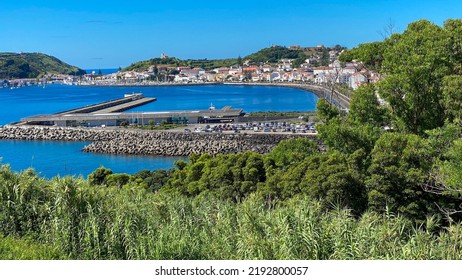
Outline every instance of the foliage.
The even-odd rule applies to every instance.
[[[462,72],[462,51],[461,47],[462,39],[461,35],[462,20],[447,20],[442,28],[426,20],[422,20],[411,23],[402,34],[393,34],[382,42],[363,44],[341,55],[341,60],[346,61],[359,60],[369,69],[376,70],[382,74],[383,79],[378,85],[379,94],[388,102],[392,111],[392,118],[394,128],[400,131],[415,133],[421,135],[427,130],[442,126],[446,118],[452,119],[460,117],[460,76]]]
[[[385,215],[368,212],[356,219],[349,210],[338,208],[327,210],[317,201],[305,196],[292,198],[272,209],[267,208],[264,201],[254,196],[249,197],[237,204],[207,195],[192,198],[163,192],[152,193],[141,188],[123,187],[94,188],[81,178],[55,178],[49,181],[39,178],[31,171],[19,174],[13,173],[6,167],[2,167],[0,174],[0,201],[1,213],[8,213],[0,215],[0,258],[5,259],[236,259],[461,259],[462,227],[456,223],[438,234],[433,234],[440,222],[436,216],[430,217],[418,226],[401,216]],[[30,213],[35,213],[33,223],[27,223]],[[4,226],[9,224],[23,225],[19,227]]]
[[[136,178],[142,179],[143,181],[146,185],[151,191],[156,191],[162,188],[166,183],[170,177],[173,170],[169,171],[166,171],[162,169],[158,169],[160,170],[152,170],[154,171],[144,170],[140,171],[133,175]],[[181,165],[178,161],[177,164]],[[187,164],[186,162],[183,163]]]
[[[264,162],[263,156],[252,152],[248,152],[240,154],[218,155],[216,158],[206,154],[196,158],[191,158],[191,163],[172,175],[172,179],[167,182],[166,188],[184,194],[193,196],[205,193],[211,193],[227,200],[240,201],[256,190],[257,185],[265,181],[266,177]]]
[[[387,122],[387,112],[386,108],[380,105],[374,90],[374,86],[370,85],[365,85],[358,88],[355,92],[351,99],[348,117],[348,122],[358,125],[370,125],[374,127],[383,127]]]
[[[345,62],[349,62],[355,60],[357,60],[363,63],[366,68],[373,70],[380,70],[384,59],[384,54],[386,46],[386,42],[375,42],[369,43],[361,44],[357,47],[342,53],[339,58],[340,61]]]
[[[209,70],[221,67],[228,67],[238,65],[240,59],[232,59],[234,58],[226,59],[200,59],[192,60],[194,59],[183,60],[172,57],[167,58],[155,58],[147,60],[134,63],[127,67],[122,70],[125,71],[147,71],[151,65],[152,66],[165,65],[173,67],[179,67],[179,66],[195,68],[202,68],[206,70]],[[153,71],[158,71],[156,66]],[[156,75],[159,73],[155,73]]]
[[[452,144],[445,155],[447,159],[439,164],[439,173],[441,177],[442,182],[446,188],[445,191],[457,197],[460,197],[462,193],[462,139],[456,139]]]
[[[97,168],[95,171],[88,175],[88,182],[93,185],[106,185],[107,183],[107,176],[111,175],[113,173],[112,170],[105,168],[101,166],[102,167]]]
[[[329,122],[324,124],[318,124],[317,127],[319,138],[327,145],[331,148],[350,154],[360,149],[364,149],[369,152],[373,149],[375,142],[380,136],[383,131],[382,129],[365,124],[363,125],[351,125],[344,119],[338,117],[333,119]]]
[[[273,160],[276,165],[280,167],[287,167],[292,164],[296,164],[298,163],[309,155],[316,154],[318,153],[318,145],[314,141],[303,138],[292,138],[292,139],[281,141],[268,155],[269,159]]]
[[[121,70],[124,71],[146,71],[148,70],[150,66],[164,65],[177,66],[183,66],[182,61],[176,58],[172,57],[167,57],[169,58],[155,58],[134,63],[127,67]]]
[[[250,60],[253,62],[271,63],[275,63],[282,59],[292,59],[303,58],[305,57],[303,51],[298,49],[290,49],[285,47],[279,46],[272,46],[274,47],[264,48],[259,51],[244,58],[246,60]]]
[[[429,160],[429,149],[427,143],[417,135],[396,133],[385,133],[378,140],[371,154],[372,158],[371,164],[369,168],[370,177],[366,182],[368,188],[369,204],[370,209],[381,212],[390,211],[397,213],[403,214],[416,219],[424,219],[432,206],[432,195],[423,191],[423,186],[426,176],[431,167],[431,163]]]
[[[462,120],[462,76],[458,75],[452,75],[444,77],[443,82],[442,104],[445,109],[445,112],[448,119],[451,120],[457,119]]]
[[[62,253],[48,245],[44,245],[39,243],[31,238],[19,238],[11,236],[5,237],[0,233],[0,260],[51,260],[66,259],[66,256]]]
[[[85,74],[85,71],[76,67],[67,64],[54,57],[39,53],[0,53],[0,79],[25,78],[36,78],[44,74],[58,74],[81,75]]]
[[[318,99],[318,101],[316,105],[317,113],[319,120],[320,120],[326,123],[340,116],[340,112],[338,108],[335,107],[330,105],[326,100],[321,98],[322,99]]]

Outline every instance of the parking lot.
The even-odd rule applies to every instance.
[[[210,124],[190,125],[182,130],[186,133],[289,133],[312,134],[316,134],[315,123],[311,122],[306,123],[304,122],[296,123],[284,122],[271,121],[273,122],[250,122],[246,123],[224,124]]]

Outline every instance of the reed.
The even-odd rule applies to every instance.
[[[382,214],[367,211],[360,216],[352,215],[350,210],[337,207],[326,208],[323,202],[313,200],[305,196],[298,196],[280,203],[276,207],[268,208],[267,203],[257,195],[251,195],[239,203],[223,200],[210,193],[188,198],[180,194],[160,192],[154,193],[133,182],[121,187],[109,187],[93,186],[82,178],[54,178],[48,181],[40,178],[31,170],[15,174],[6,166],[0,166],[0,248],[9,248],[0,250],[0,258],[75,259],[462,259],[462,225],[454,224],[442,229],[438,217],[432,215],[422,224],[416,225],[411,221],[401,216],[388,213]],[[24,248],[30,253],[23,255],[13,248]]]

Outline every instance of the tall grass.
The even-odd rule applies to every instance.
[[[153,193],[135,184],[130,184],[120,188],[91,186],[82,178],[55,178],[48,181],[38,177],[30,170],[20,173],[14,173],[6,166],[0,166],[0,236],[0,247],[9,244],[49,253],[28,254],[25,258],[118,259],[462,259],[462,226],[456,224],[441,230],[437,217],[429,217],[425,225],[416,225],[402,217],[390,214],[380,215],[368,211],[358,218],[351,215],[349,210],[336,208],[326,211],[322,203],[300,196],[284,202],[272,209],[268,209],[263,201],[252,195],[241,203],[226,202],[213,196],[202,195],[192,198],[169,193]],[[17,254],[0,254],[0,258],[22,258]],[[39,243],[46,247],[34,247]]]

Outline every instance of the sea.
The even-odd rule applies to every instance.
[[[12,89],[8,88],[0,88],[0,125],[4,125],[18,121],[22,118],[35,115],[54,113],[122,97],[126,93],[142,93],[147,97],[156,97],[157,101],[129,110],[133,112],[150,111],[163,112],[173,110],[200,110],[207,109],[212,105],[218,108],[229,106],[236,108],[241,108],[246,112],[273,111],[279,112],[294,111],[315,111],[317,96],[310,92],[298,89],[279,87],[228,85],[159,86],[147,87],[114,87],[63,85],[47,85],[45,86],[31,86]],[[81,150],[88,142],[19,141],[15,140],[0,140],[0,164],[8,164],[12,170],[19,171],[32,168],[40,175],[49,178],[56,176],[87,176],[97,168],[103,166],[112,170],[117,173],[125,173],[132,174],[144,169],[153,170],[174,168],[174,161],[188,159],[180,157],[136,156],[95,154],[85,153]]]

